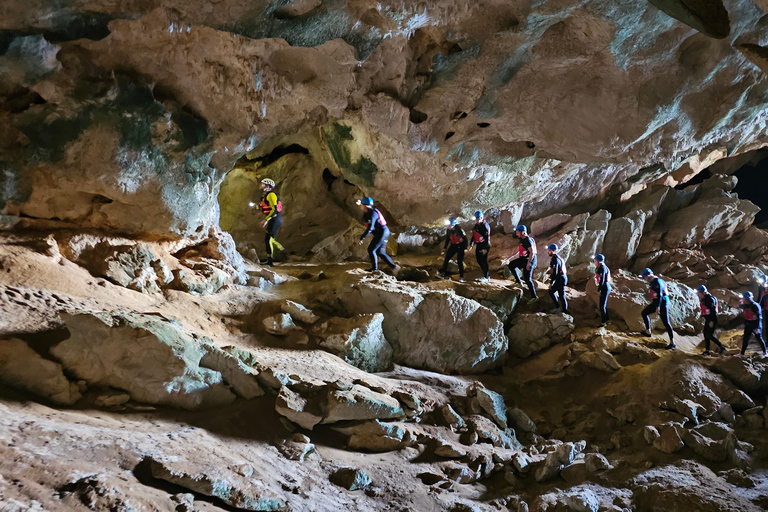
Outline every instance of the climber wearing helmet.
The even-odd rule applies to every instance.
[[[594,258],[594,262],[596,266],[595,275],[595,281],[600,294],[599,305],[599,309],[601,317],[601,327],[605,326],[608,322],[607,299],[611,291],[610,278],[610,271],[605,262],[605,258],[603,254],[596,254]]]
[[[673,349],[677,348],[674,340],[674,332],[669,321],[668,306],[669,301],[666,282],[654,275],[650,269],[646,268],[641,273],[642,279],[649,284],[649,295],[651,299],[651,303],[641,312],[646,331],[643,334],[648,337],[652,336],[651,331],[649,315],[657,312],[669,336],[670,342],[666,347],[668,349]]]
[[[447,221],[448,227],[444,246],[445,258],[443,264],[438,273],[438,277],[442,279],[446,277],[448,265],[452,258],[456,256],[459,269],[460,282],[464,282],[464,260],[465,252],[468,246],[468,240],[464,231],[458,223],[456,218],[451,218]]]
[[[714,342],[717,346],[719,355],[725,353],[726,349],[715,335],[715,330],[718,323],[718,306],[717,299],[707,291],[706,286],[702,285],[695,288],[700,301],[701,315],[705,322],[703,332],[705,347],[704,356],[711,356],[710,347],[710,341]]]
[[[374,207],[374,200],[370,197],[364,197],[356,203],[364,210],[363,221],[366,228],[365,232],[360,237],[359,244],[363,244],[365,239],[371,234],[373,238],[368,247],[368,251],[371,267],[367,271],[372,272],[378,270],[378,258],[381,257],[393,270],[394,274],[398,273],[399,267],[386,252],[386,247],[390,232],[386,220],[379,210]]]
[[[749,342],[753,334],[762,347],[763,356],[767,356],[766,345],[761,335],[761,309],[758,304],[754,301],[754,295],[748,291],[743,293],[740,300],[741,304],[742,313],[745,319],[744,332],[742,344],[741,354],[744,355],[749,344]]]
[[[488,261],[490,246],[490,225],[484,220],[484,216],[481,211],[477,211],[474,215],[476,223],[473,227],[472,236],[469,247],[476,246],[476,260],[481,269],[483,276],[477,279],[480,282],[488,282],[490,279],[490,275]]]
[[[537,250],[535,242],[533,238],[527,234],[527,227],[523,225],[516,226],[515,235],[520,241],[518,248],[518,257],[509,262],[508,267],[518,284],[522,284],[518,271],[518,269],[523,269],[523,277],[532,296],[529,302],[537,301],[538,299],[532,275],[532,271],[536,267],[537,259]]]
[[[278,196],[275,191],[275,182],[270,179],[266,178],[261,181],[261,189],[264,194],[259,205],[262,212],[266,217],[263,226],[265,229],[265,242],[267,253],[267,265],[273,266],[273,257],[275,250],[283,251],[284,247],[276,240],[277,233],[283,223],[282,210],[282,204]]]
[[[550,279],[550,284],[549,293],[556,308],[550,312],[556,313],[560,312],[564,313],[568,313],[568,305],[565,290],[567,283],[567,273],[565,263],[561,256],[558,253],[559,248],[557,244],[550,244],[547,248],[550,259],[549,269]],[[558,304],[561,307],[558,309]]]

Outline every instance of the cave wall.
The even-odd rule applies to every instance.
[[[224,176],[245,155],[259,159],[280,144],[305,143],[312,165],[293,163],[321,176],[309,177],[282,169],[292,205],[311,209],[325,168],[379,201],[399,230],[433,227],[448,214],[467,218],[476,209],[491,209],[509,222],[537,217],[581,203],[619,200],[623,192],[639,190],[705,155],[732,156],[764,145],[766,83],[760,47],[766,28],[765,14],[750,0],[726,0],[727,23],[715,22],[707,9],[682,17],[673,2],[454,2],[406,2],[328,1],[302,13],[302,3],[224,1],[214,5],[201,2],[73,2],[68,4],[4,2],[0,32],[0,134],[0,197],[5,215],[21,217],[23,226],[64,223],[163,237],[203,237],[219,219],[218,195]],[[326,224],[313,240],[343,235],[355,220],[355,212],[333,203],[348,215]],[[288,235],[304,248],[298,237],[314,226],[305,223]]]

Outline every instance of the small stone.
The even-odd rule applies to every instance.
[[[372,482],[370,478],[364,470],[346,467],[336,470],[330,477],[330,481],[334,484],[352,491],[367,488]]]
[[[436,413],[435,413],[442,422],[441,423],[445,425],[450,427],[455,430],[464,426],[464,422],[460,415],[449,405],[443,405],[437,409]]]
[[[656,427],[648,425],[646,425],[643,430],[643,434],[644,438],[648,444],[652,444],[660,435]]]
[[[537,429],[536,425],[525,412],[518,408],[508,408],[506,414],[509,422],[512,427],[523,432],[536,433]]]
[[[670,454],[675,453],[684,447],[684,444],[682,439],[678,432],[676,427],[672,426],[665,429],[657,439],[653,441],[653,446],[660,451]]]
[[[283,313],[263,319],[263,324],[266,331],[271,334],[281,336],[287,335],[289,332],[298,328],[293,322],[290,314]]]
[[[607,470],[613,469],[613,467],[606,458],[606,457],[601,454],[597,453],[590,453],[585,455],[585,460],[586,468],[590,473],[594,473],[598,471]]]
[[[115,392],[108,394],[98,396],[94,402],[97,407],[111,407],[125,404],[131,399],[130,395],[126,393]]]
[[[295,302],[288,300],[286,300],[281,306],[282,311],[290,315],[292,319],[310,325],[315,323],[321,318],[304,306]]]

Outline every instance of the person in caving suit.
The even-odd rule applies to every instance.
[[[477,262],[484,276],[477,279],[480,282],[490,282],[490,274],[488,261],[490,246],[490,225],[484,220],[484,216],[481,211],[477,211],[474,215],[476,221],[472,231],[472,236],[469,247],[476,246],[475,252]]]
[[[369,236],[373,237],[371,242],[368,247],[368,251],[371,267],[366,271],[371,272],[378,270],[378,259],[380,258],[392,268],[395,275],[397,274],[400,268],[386,252],[387,243],[390,233],[386,220],[380,211],[374,207],[374,200],[370,197],[364,197],[356,203],[364,210],[363,219],[366,230],[360,237],[359,244],[363,244],[365,239]]]
[[[265,242],[267,254],[267,265],[274,266],[273,259],[275,250],[283,251],[284,247],[276,240],[277,233],[283,222],[282,212],[283,208],[279,197],[275,191],[275,182],[267,178],[261,181],[261,189],[264,194],[259,205],[261,211],[266,217],[263,226],[265,229]]]
[[[763,320],[762,332],[764,334],[768,332],[768,275],[762,275],[759,280],[758,285],[758,290],[757,301],[760,307]]]
[[[518,284],[522,284],[518,270],[523,268],[523,278],[532,296],[529,302],[533,302],[538,300],[537,293],[533,279],[532,274],[537,262],[537,250],[535,242],[533,238],[527,234],[527,227],[523,225],[516,226],[515,235],[520,241],[518,248],[518,257],[509,262],[508,267]]]
[[[701,315],[705,322],[703,330],[703,334],[705,345],[705,350],[702,355],[711,356],[710,347],[710,341],[714,342],[717,346],[719,355],[725,353],[726,349],[715,335],[715,330],[718,324],[718,306],[717,299],[707,291],[706,286],[702,285],[695,288],[700,301]]]
[[[568,313],[568,305],[565,290],[567,283],[567,272],[564,260],[558,253],[559,248],[557,244],[550,244],[547,248],[550,259],[549,269],[550,279],[550,284],[549,293],[556,308],[550,312],[556,313],[557,312]],[[560,307],[558,310],[558,304]]]
[[[740,301],[741,303],[742,314],[745,320],[743,340],[742,343],[741,355],[744,355],[749,344],[750,340],[753,334],[761,346],[763,356],[767,356],[766,345],[761,334],[761,320],[762,316],[760,306],[754,300],[754,296],[752,292],[748,291],[743,293]]]
[[[605,262],[605,258],[603,254],[595,254],[594,261],[596,267],[595,274],[595,283],[600,294],[599,299],[599,310],[601,317],[601,327],[606,326],[609,318],[608,316],[607,303],[608,296],[611,292],[610,277],[610,271]]]
[[[442,279],[446,277],[448,265],[452,258],[456,256],[459,270],[460,282],[464,282],[464,260],[465,252],[468,246],[468,240],[464,231],[458,223],[456,218],[450,218],[448,221],[448,228],[444,246],[445,258],[442,266],[438,273],[438,277]]]
[[[666,347],[668,349],[673,349],[677,348],[674,340],[674,332],[669,321],[668,306],[669,300],[666,282],[654,275],[651,269],[646,268],[641,273],[643,280],[647,282],[649,286],[649,294],[651,302],[641,313],[644,323],[646,329],[643,334],[648,337],[652,336],[651,331],[649,315],[657,312],[669,336],[670,342]]]

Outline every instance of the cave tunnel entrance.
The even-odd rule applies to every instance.
[[[320,259],[339,261],[354,256],[353,240],[349,236],[353,224],[359,224],[359,209],[355,203],[361,193],[359,187],[345,179],[339,170],[331,165],[330,155],[314,154],[308,149],[317,146],[304,140],[304,143],[287,142],[261,150],[257,149],[239,159],[223,180],[218,197],[221,228],[231,234],[241,252],[251,260],[264,260],[266,252],[264,221],[265,217],[259,206],[263,193],[260,188],[262,179],[269,178],[276,182],[275,190],[283,206],[283,223],[276,238],[285,248],[285,252],[275,255],[275,262],[283,262],[295,258],[301,260],[321,254]]]
[[[768,154],[759,161],[753,163],[751,162],[739,168],[733,175],[737,177],[738,182],[734,190],[741,199],[746,199],[752,202],[762,209],[755,217],[755,225],[763,229],[768,229]]]

